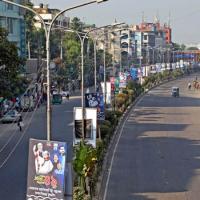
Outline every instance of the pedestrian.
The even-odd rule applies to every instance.
[[[23,119],[22,121],[22,116],[20,116],[17,124],[21,132],[22,131],[23,121],[22,123]]]

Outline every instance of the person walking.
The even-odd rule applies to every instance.
[[[20,116],[17,124],[19,128],[20,131],[22,131],[23,121],[22,123],[23,119],[22,121],[22,116]]]

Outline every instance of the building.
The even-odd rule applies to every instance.
[[[19,7],[8,4],[5,3],[0,1],[0,26],[8,30],[8,40],[11,42],[15,43],[19,49],[19,55],[25,57],[26,55],[26,44],[25,27],[24,14],[25,14],[24,10],[20,9]],[[24,0],[15,0],[13,1],[20,4],[24,3]]]
[[[34,6],[33,8],[43,19],[45,23],[49,24],[56,15],[56,14],[60,12],[60,10],[56,9],[51,9],[46,5],[41,4],[38,6]],[[54,25],[57,26],[65,27],[69,27],[70,18],[65,16],[64,14],[63,14],[59,16],[56,20]],[[36,28],[42,28],[42,25],[39,18],[36,15],[35,17],[35,22],[34,24]]]

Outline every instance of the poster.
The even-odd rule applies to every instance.
[[[137,68],[132,67],[130,70],[130,73],[133,80],[137,80],[138,76],[138,72]]]
[[[51,200],[64,200],[65,173],[66,153],[67,144],[63,142],[48,141],[42,140],[30,139],[29,144],[29,155],[28,164],[27,189],[27,193],[26,200],[42,200],[46,199]]]
[[[115,81],[114,85],[115,83],[115,94],[118,94],[119,92],[119,77],[117,77],[116,76]]]
[[[111,89],[112,92],[116,91],[115,90],[115,77],[110,77]]]
[[[104,98],[102,93],[89,93],[85,94],[85,107],[90,108],[97,108],[97,119],[100,120],[105,120],[105,116],[104,103]]]
[[[96,145],[97,126],[97,109],[95,108],[85,108],[84,125],[84,137],[85,135],[84,139],[87,143],[92,145],[95,149]],[[82,139],[82,108],[76,107],[74,109],[74,126],[73,141],[73,145],[75,145],[79,143]]]
[[[119,88],[126,88],[127,81],[127,77],[126,77],[125,73],[121,72],[119,72]]]

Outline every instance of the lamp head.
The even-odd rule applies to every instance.
[[[97,3],[102,3],[107,1],[109,0],[96,0]]]

